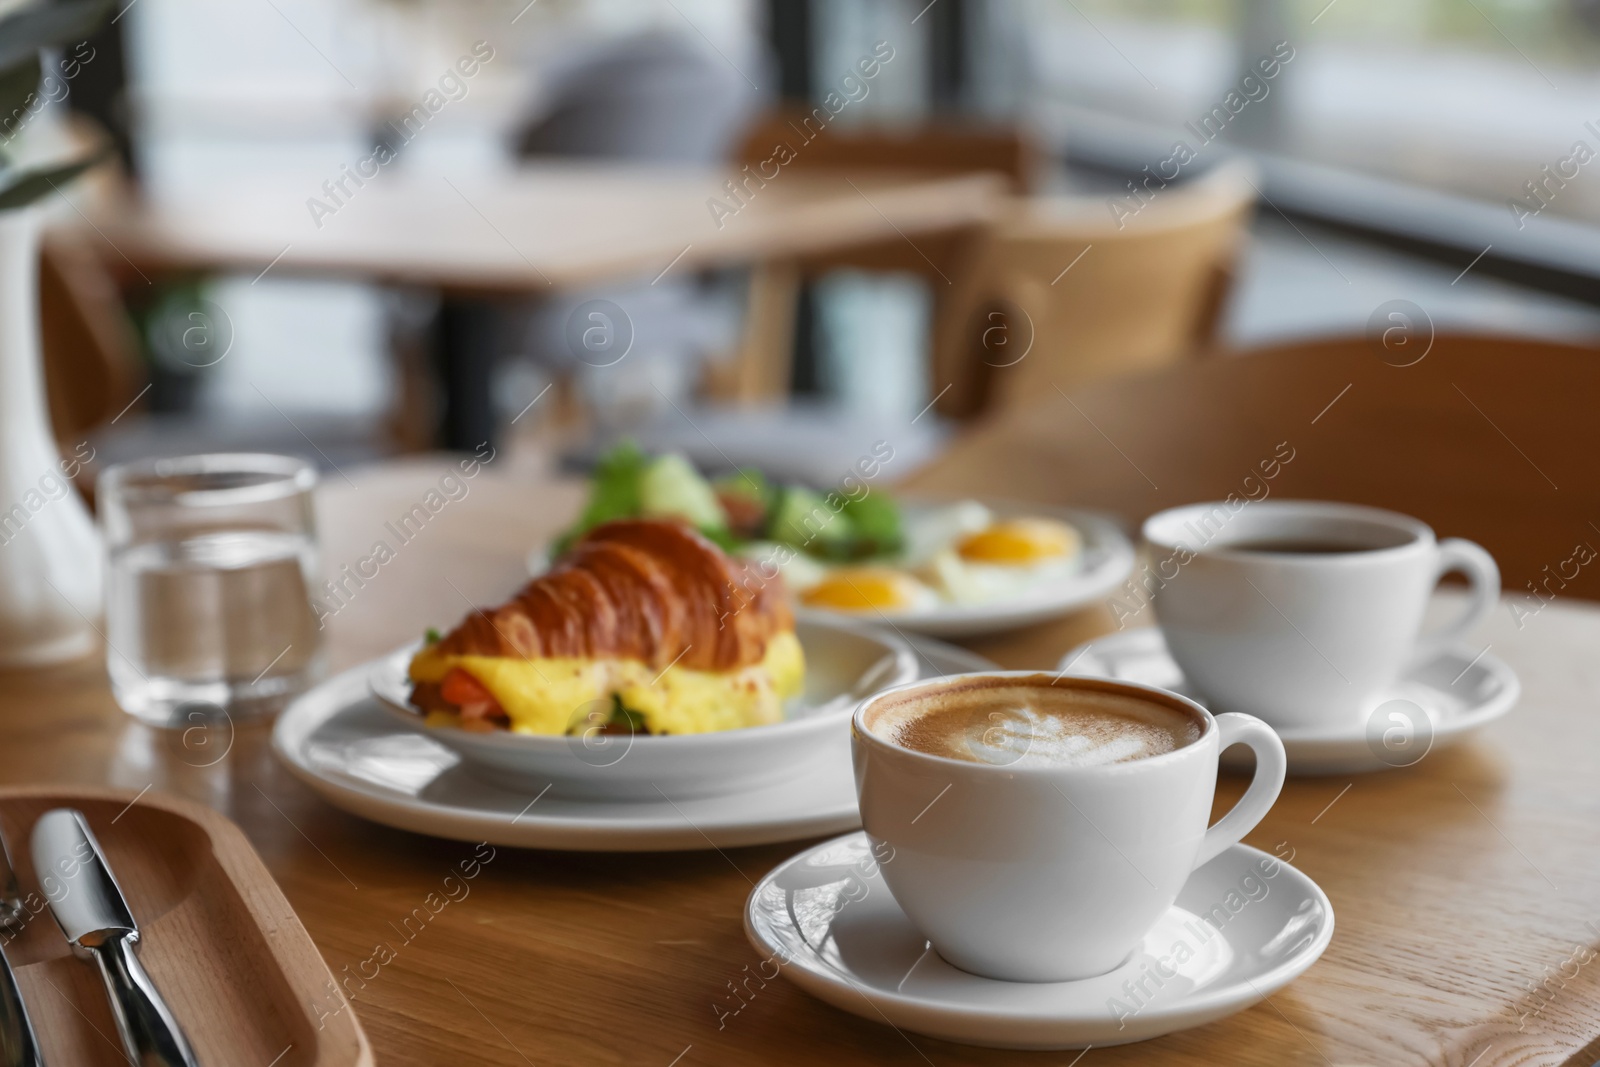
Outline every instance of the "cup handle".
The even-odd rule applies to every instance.
[[[1214,716],[1220,732],[1218,753],[1240,742],[1252,748],[1256,756],[1256,768],[1252,782],[1235,806],[1205,832],[1195,867],[1201,866],[1238,842],[1262,820],[1275,802],[1285,781],[1287,766],[1286,754],[1281,739],[1271,727],[1256,717],[1240,713],[1226,713]]]
[[[1499,570],[1493,557],[1476,543],[1461,538],[1449,538],[1440,542],[1438,560],[1433,581],[1435,585],[1449,572],[1459,571],[1467,577],[1474,600],[1456,620],[1419,637],[1413,659],[1423,659],[1458,642],[1487,617],[1497,604],[1501,587]]]

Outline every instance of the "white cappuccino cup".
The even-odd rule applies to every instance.
[[[891,688],[859,705],[852,723],[853,756],[863,827],[883,860],[879,871],[898,905],[948,963],[974,974],[1010,981],[1049,982],[1086,978],[1113,970],[1127,959],[1168,909],[1193,871],[1236,843],[1267,814],[1282,787],[1286,769],[1285,748],[1269,726],[1244,714],[1212,715],[1192,700],[1157,688],[1118,681],[1015,671],[957,675]],[[1023,714],[1030,704],[1079,701],[1133,708],[1128,714],[1177,723],[1174,744],[1138,753],[1140,725],[1082,736]],[[1233,809],[1208,828],[1221,750],[1239,742],[1256,754],[1255,778]],[[954,758],[917,738],[915,720],[922,710],[951,707],[954,699],[973,709],[970,729],[950,732],[952,744],[971,738],[969,758]]]

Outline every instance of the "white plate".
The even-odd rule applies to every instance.
[[[1237,844],[1194,872],[1166,914],[1122,967],[1096,978],[1060,983],[1015,983],[979,977],[949,965],[928,946],[883,883],[866,834],[857,832],[810,848],[773,869],[753,890],[746,905],[746,935],[763,959],[757,970],[764,980],[779,973],[826,1002],[876,1023],[961,1043],[1013,1049],[1063,1049],[1123,1044],[1198,1026],[1246,1008],[1286,985],[1319,958],[1331,939],[1335,922],[1329,899],[1307,875],[1257,849]],[[740,1002],[724,997],[731,1012]]]
[[[288,769],[336,807],[386,825],[445,838],[510,846],[589,851],[660,851],[746,846],[836,833],[859,826],[846,723],[828,740],[824,755],[794,777],[742,793],[682,799],[668,795],[645,801],[608,801],[558,797],[538,783],[512,789],[492,783],[451,749],[396,718],[369,694],[367,664],[329,679],[293,702],[276,721],[272,737],[274,751]],[[965,650],[933,641],[912,641],[923,677],[995,669],[992,663]]]
[[[805,619],[855,619],[940,638],[965,638],[1013,629],[1058,618],[1106,596],[1126,580],[1135,560],[1134,546],[1114,519],[1094,511],[1019,502],[981,502],[998,518],[1031,516],[1058,519],[1077,527],[1083,538],[1082,566],[1073,574],[1033,586],[1027,595],[992,604],[974,605],[947,604],[913,611],[845,613],[813,608],[800,608],[796,614]],[[952,503],[917,499],[900,503],[906,516]],[[543,573],[550,561],[545,548],[530,552],[526,563],[531,574]]]
[[[1447,747],[1509,712],[1520,695],[1520,680],[1507,664],[1486,652],[1456,647],[1408,666],[1391,688],[1380,696],[1367,720],[1342,727],[1277,727],[1287,752],[1290,773],[1302,776],[1362,773],[1415,765],[1431,751]],[[1176,691],[1204,703],[1205,699],[1192,691],[1177,664],[1171,659],[1158,628],[1142,626],[1086,642],[1063,657],[1057,668],[1071,674],[1134,681]],[[1222,756],[1225,765],[1232,765],[1245,755],[1235,748]]]
[[[804,695],[790,702],[784,722],[708,733],[667,736],[636,735],[536,736],[501,731],[483,734],[454,727],[426,728],[428,735],[481,767],[486,774],[512,785],[551,783],[553,795],[615,799],[654,800],[664,793],[675,798],[742,791],[798,774],[825,746],[827,736],[843,730],[858,702],[878,690],[917,679],[916,656],[903,639],[861,623],[829,619],[797,621],[796,630],[806,657]],[[408,664],[416,644],[374,662],[369,677],[373,693],[406,725],[422,729],[421,712],[409,703]]]

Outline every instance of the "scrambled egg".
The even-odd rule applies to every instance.
[[[641,716],[651,734],[684,734],[710,732],[782,721],[784,701],[803,689],[804,661],[800,644],[793,631],[773,635],[763,661],[735,671],[700,671],[673,665],[658,673],[640,661],[614,659],[542,658],[528,660],[500,657],[440,654],[432,647],[425,648],[412,659],[409,675],[414,682],[440,682],[451,669],[459,666],[490,691],[510,718],[512,732],[534,735],[554,735],[580,731],[589,724],[584,714],[596,701],[619,697],[623,706]],[[429,725],[451,724],[453,716],[429,715]]]

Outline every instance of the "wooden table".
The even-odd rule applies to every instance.
[[[355,997],[380,1065],[733,1064],[1159,1064],[1342,1065],[1412,1063],[1483,1067],[1594,1063],[1600,1015],[1600,858],[1594,850],[1600,795],[1593,754],[1600,749],[1600,606],[1557,601],[1519,628],[1501,612],[1481,637],[1521,674],[1525,692],[1516,712],[1461,748],[1433,753],[1412,769],[1351,778],[1293,779],[1250,843],[1293,850],[1293,862],[1325,887],[1338,915],[1327,956],[1270,1002],[1202,1028],[1136,1046],[1069,1054],[997,1053],[904,1034],[827,1006],[777,979],[720,1029],[713,1006],[759,957],[744,941],[740,917],[750,883],[801,846],[799,842],[718,853],[589,855],[499,849],[467,900],[441,914]],[[112,705],[98,661],[4,677],[0,690],[0,780],[149,784],[217,806],[244,826],[336,973],[362,960],[473,845],[434,840],[369,824],[324,804],[271,760],[262,729],[238,731],[226,758],[209,767],[226,738],[159,733],[128,720]],[[523,551],[568,518],[582,493],[539,473],[489,467],[329,623],[333,668],[347,666],[463,613],[466,600],[494,602],[521,579]],[[325,484],[319,506],[328,570],[366,554],[387,520],[409,508],[445,469],[430,462],[352,471]],[[1098,609],[1024,634],[986,640],[974,646],[1008,666],[1046,666],[1074,642],[1111,626]],[[1227,777],[1217,803],[1231,805],[1243,784]]]

